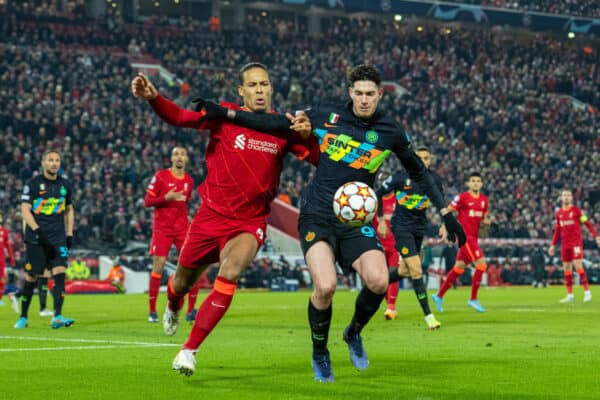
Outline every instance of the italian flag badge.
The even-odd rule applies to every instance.
[[[339,115],[335,113],[331,112],[329,116],[328,121],[331,124],[335,124],[337,123],[339,119]]]

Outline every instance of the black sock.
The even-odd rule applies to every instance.
[[[431,312],[429,305],[427,296],[427,292],[422,278],[415,279],[411,278],[412,284],[417,298],[425,315],[426,316],[430,314]]]
[[[30,305],[36,283],[35,281],[33,282],[25,281],[23,288],[20,292],[20,296],[19,298],[21,305],[21,317],[27,318],[28,314],[28,310]]]
[[[45,310],[47,307],[48,282],[48,278],[43,277],[39,277],[41,278],[38,278],[38,292],[40,304],[40,311]]]
[[[65,273],[60,273],[53,276],[54,280],[53,296],[54,304],[54,315],[57,316],[62,314],[62,308],[64,299],[65,285]]]
[[[348,335],[351,336],[360,334],[362,330],[377,311],[386,294],[376,294],[370,291],[365,285],[357,297],[355,304],[355,311],[351,322],[349,326]]]
[[[397,282],[402,278],[399,276],[398,269],[399,268],[390,268],[389,271],[389,284]]]
[[[327,348],[328,336],[332,315],[332,304],[326,310],[319,310],[315,308],[310,299],[309,298],[308,312],[311,335],[313,346],[313,354],[320,354],[327,353]]]

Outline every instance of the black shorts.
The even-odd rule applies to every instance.
[[[416,235],[410,232],[399,230],[393,231],[395,240],[395,244],[396,248],[402,257],[420,256],[420,254],[423,238],[423,236]]]
[[[51,246],[46,246],[38,244],[33,244],[27,243],[26,248],[27,262],[25,266],[25,271],[32,275],[42,275],[46,269],[50,270],[55,267],[60,266],[67,266],[69,252],[66,244]]]
[[[338,221],[332,221],[320,216],[314,215],[301,215],[299,219],[299,231],[302,250],[305,256],[311,246],[320,241],[324,241],[330,244],[333,250],[335,258],[338,263],[344,272],[347,273],[351,271],[352,263],[360,257],[365,252],[371,250],[378,250],[383,252],[383,247],[380,242],[372,225],[368,224],[361,227],[349,227]]]

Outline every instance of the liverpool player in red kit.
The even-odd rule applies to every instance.
[[[475,267],[475,272],[472,279],[471,296],[467,304],[478,312],[485,312],[477,297],[483,274],[487,269],[486,261],[483,253],[478,244],[479,231],[482,221],[486,232],[491,222],[488,213],[489,200],[487,196],[481,193],[482,183],[482,178],[479,173],[475,172],[470,174],[467,186],[469,191],[458,194],[449,206],[451,210],[458,212],[458,220],[463,227],[467,238],[465,245],[460,247],[456,260],[456,264],[448,274],[437,294],[433,294],[432,298],[439,312],[443,312],[443,298],[446,292],[464,271],[466,266],[473,263]]]
[[[270,211],[270,204],[276,195],[284,159],[288,151],[315,164],[320,154],[317,141],[313,139],[303,140],[298,133],[284,132],[280,135],[271,135],[218,120],[200,121],[206,114],[183,109],[161,96],[150,82],[141,73],[131,83],[132,93],[136,96],[148,100],[156,113],[165,121],[176,126],[200,129],[209,133],[209,141],[206,153],[207,177],[198,190],[203,202],[192,222],[180,254],[177,270],[169,281],[168,290],[169,301],[163,319],[163,327],[167,335],[174,335],[177,329],[183,298],[209,264],[220,261],[219,272],[212,290],[199,307],[197,317],[187,340],[173,362],[173,369],[189,376],[195,371],[195,352],[225,314],[231,303],[240,274],[252,261],[265,239],[266,229],[266,217]],[[248,111],[260,113],[271,112],[271,100],[273,89],[266,66],[258,63],[251,63],[241,68],[238,93],[243,99],[243,108]],[[308,121],[300,121],[290,127],[306,136],[310,135],[311,127]],[[228,103],[223,105],[230,109],[243,109],[237,105]]]
[[[568,295],[559,302],[564,303],[568,303],[573,302],[574,298],[573,291],[573,265],[580,278],[580,282],[584,289],[584,302],[590,302],[592,297],[586,273],[583,267],[583,245],[581,224],[585,224],[588,229],[595,239],[597,245],[600,247],[600,238],[587,216],[583,213],[581,209],[573,205],[573,195],[570,189],[566,189],[561,192],[561,200],[562,206],[556,213],[555,230],[552,241],[552,245],[549,247],[548,254],[553,257],[555,253],[555,247],[559,239],[561,240],[561,258],[563,263],[565,283]]]
[[[391,234],[391,219],[395,209],[396,201],[395,195],[393,192],[382,197],[382,207],[383,217],[376,215],[373,222],[378,237],[383,247],[387,264],[389,269],[398,268],[399,264],[399,254],[395,247],[395,242],[393,234]],[[399,280],[389,284],[385,298],[387,306],[384,314],[385,320],[393,320],[397,318],[397,312],[395,306],[399,288]],[[386,224],[388,229],[382,233],[379,226],[382,221]]]
[[[153,232],[150,247],[150,253],[153,257],[153,269],[150,277],[148,293],[149,297],[149,322],[159,322],[156,310],[157,299],[160,287],[161,278],[170,248],[174,244],[177,250],[181,250],[189,226],[188,213],[188,203],[192,196],[194,182],[190,175],[184,172],[189,159],[185,147],[176,146],[171,153],[171,167],[157,172],[153,177],[147,189],[144,201],[145,207],[154,207]],[[194,307],[199,287],[195,286],[189,294],[186,320],[192,322],[195,318],[195,312]]]
[[[2,299],[4,294],[6,283],[7,274],[6,267],[6,254],[7,252],[10,262],[10,266],[15,266],[15,260],[13,250],[10,242],[9,233],[8,229],[7,229],[2,226],[3,222],[3,214],[4,213],[0,212],[0,306],[5,305]],[[13,301],[14,296],[11,300]]]

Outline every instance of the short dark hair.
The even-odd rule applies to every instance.
[[[416,148],[415,152],[420,152],[424,151],[430,153],[431,153],[430,149],[426,146],[423,145]]]
[[[44,151],[41,158],[43,162],[43,160],[45,160],[48,155],[49,154],[53,153],[58,154],[59,158],[62,158],[60,152],[56,150],[50,149],[48,149]]]
[[[351,86],[357,81],[370,81],[374,82],[379,87],[381,83],[381,75],[375,66],[371,65],[362,64],[354,67],[351,71],[349,75],[349,81]]]
[[[239,84],[243,86],[244,80],[244,73],[249,70],[254,68],[258,68],[262,69],[266,72],[269,73],[268,68],[264,64],[257,62],[250,62],[241,67],[239,71]]]
[[[469,179],[473,177],[480,177],[478,178],[482,179],[482,177],[481,173],[480,173],[476,171],[472,172],[471,172],[469,176]]]

